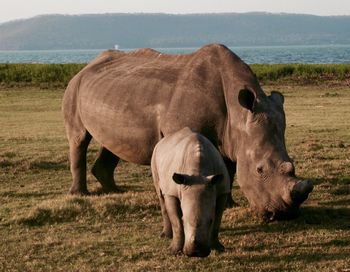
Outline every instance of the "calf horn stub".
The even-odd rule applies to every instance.
[[[293,201],[296,205],[299,205],[308,198],[309,193],[313,190],[313,185],[311,181],[309,180],[304,180],[300,181],[295,184],[291,193],[291,197]]]

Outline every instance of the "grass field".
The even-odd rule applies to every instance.
[[[261,224],[251,217],[247,203],[238,187],[234,186],[234,197],[240,206],[225,211],[220,236],[227,250],[221,254],[213,253],[205,259],[169,256],[167,249],[170,242],[159,237],[161,230],[161,217],[149,167],[139,166],[122,162],[116,175],[119,184],[126,189],[126,193],[100,196],[74,197],[67,195],[71,180],[68,164],[67,146],[60,109],[63,90],[41,90],[33,87],[4,89],[0,90],[0,271],[226,271],[350,271],[350,87],[310,86],[306,87],[273,85],[273,89],[278,89],[284,93],[287,119],[287,143],[290,155],[295,160],[297,175],[314,180],[314,191],[303,205],[299,217],[292,221]],[[90,174],[88,180],[89,189],[95,193],[100,187]],[[91,165],[97,150],[97,145],[92,143],[88,159]],[[272,90],[272,86],[265,86],[266,91]]]
[[[344,84],[350,86],[350,64],[252,64],[251,67],[253,71],[257,76],[261,82],[272,84],[289,82],[288,84],[302,83],[303,85],[310,84],[321,84],[325,82],[329,82],[333,84],[341,82],[343,86]],[[0,85],[9,87],[28,86],[32,86],[39,87],[43,89],[52,88],[64,88],[72,77],[82,69],[87,64],[0,64]]]

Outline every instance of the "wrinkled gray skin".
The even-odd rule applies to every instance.
[[[223,251],[225,247],[219,242],[218,235],[222,215],[226,205],[227,196],[230,192],[230,179],[224,162],[220,154],[208,139],[197,133],[192,132],[189,128],[185,128],[162,139],[155,147],[152,158],[151,165],[154,183],[160,202],[163,219],[163,229],[162,236],[173,238],[170,248],[173,254],[183,251],[187,256],[207,257],[212,249]]]
[[[302,202],[307,198],[312,189],[312,182],[298,180],[294,174],[294,167],[286,151],[284,136],[285,128],[285,117],[283,107],[283,96],[275,91],[268,97],[262,90],[255,75],[243,61],[223,45],[214,44],[205,46],[192,54],[184,55],[164,55],[151,49],[143,49],[129,53],[111,50],[102,53],[70,81],[63,99],[63,111],[70,152],[70,165],[73,181],[70,191],[73,194],[88,194],[86,183],[86,150],[92,137],[101,144],[101,149],[91,171],[102,185],[104,192],[118,191],[113,178],[113,172],[120,158],[138,164],[150,164],[153,148],[164,136],[171,134],[187,126],[208,138],[219,150],[224,159],[232,181],[237,168],[237,181],[250,203],[252,210],[267,220],[293,216]],[[227,202],[233,202],[230,197]]]

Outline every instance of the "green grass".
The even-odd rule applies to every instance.
[[[333,82],[345,81],[346,84],[350,84],[350,64],[274,64],[270,65],[266,64],[255,64],[251,66],[253,70],[256,74],[260,81],[267,83],[267,82],[272,83],[278,81],[278,83],[285,82],[292,83],[296,81],[298,85],[302,84],[323,84],[326,82]]]
[[[251,66],[261,82],[275,84],[277,80],[278,84],[286,83],[290,84],[294,83],[313,84],[324,84],[325,82],[336,83],[340,83],[350,85],[350,64],[274,64],[270,65],[264,64],[253,64]],[[87,64],[0,64],[0,84],[6,87],[23,86],[34,86],[42,88],[63,88],[75,74],[81,70]]]
[[[149,167],[135,165],[123,162],[117,167],[116,180],[127,192],[122,194],[82,197],[67,196],[71,181],[68,165],[67,145],[60,108],[63,90],[41,90],[37,88],[15,88],[0,90],[0,271],[226,271],[341,271],[350,268],[350,121],[350,89],[346,87],[306,86],[266,86],[266,90],[278,89],[284,93],[287,122],[286,136],[289,153],[295,161],[297,173],[301,177],[314,179],[315,189],[302,207],[300,216],[292,221],[261,224],[251,217],[247,202],[238,187],[234,186],[234,198],[241,206],[225,211],[220,236],[227,250],[222,254],[212,253],[208,258],[202,259],[169,256],[167,249],[170,242],[159,237],[162,226],[161,217]],[[89,173],[88,184],[90,191],[98,193],[99,186]],[[92,143],[88,158],[90,168],[97,151],[97,144]]]
[[[0,84],[7,86],[38,86],[42,88],[55,87],[63,87],[67,85],[71,78],[83,68],[87,64],[0,64]]]

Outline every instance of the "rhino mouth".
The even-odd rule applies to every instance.
[[[294,207],[296,208],[291,208],[285,211],[265,211],[262,216],[262,221],[266,223],[272,222],[275,221],[286,221],[295,219],[299,215],[299,211],[298,207]]]
[[[272,200],[264,206],[263,210],[260,214],[264,222],[271,222],[276,220],[280,221],[289,220],[295,219],[299,214],[299,208],[302,203],[306,200],[313,189],[313,185],[311,181],[307,180],[299,181],[294,185],[290,194],[290,199],[287,198],[286,201],[284,198],[280,197],[275,200]]]
[[[295,219],[299,214],[299,205],[289,205],[282,200],[281,201],[278,205],[272,205],[271,203],[265,207],[264,211],[260,214],[261,217],[263,222],[267,223],[275,221],[283,221]]]

